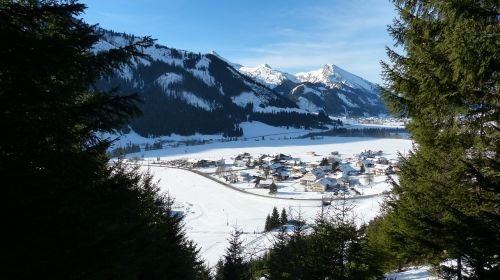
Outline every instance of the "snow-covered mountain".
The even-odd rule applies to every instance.
[[[344,86],[361,89],[371,90],[375,89],[375,85],[360,77],[350,73],[333,64],[327,64],[321,69],[315,71],[296,73],[296,78],[302,82],[316,83],[320,83],[330,88],[340,88]]]
[[[243,73],[253,78],[259,82],[266,85],[272,89],[273,89],[285,82],[290,81],[294,83],[299,83],[299,80],[294,76],[290,74],[276,70],[267,65],[268,64],[263,64],[256,67],[247,67],[241,66],[238,70]]]
[[[384,114],[386,110],[380,98],[378,89],[376,85],[337,66],[332,64],[326,64],[323,68],[308,72],[303,72],[293,75],[271,68],[269,65],[265,64],[253,68],[247,67],[240,67],[239,71],[282,94],[295,102],[300,108],[308,111],[315,112],[323,110],[331,115],[362,115],[366,116]]]
[[[235,69],[242,66],[228,62],[215,53],[202,54],[179,50],[157,44],[142,51],[150,57],[138,60],[130,66],[115,74],[100,81],[99,86],[109,88],[119,85],[123,93],[137,92],[144,102],[140,105],[144,115],[133,120],[130,125],[136,132],[144,136],[153,135],[167,135],[173,133],[184,135],[199,133],[206,134],[223,133],[229,137],[242,135],[242,128],[238,127],[241,122],[256,120],[275,126],[319,127],[331,121],[325,114],[313,114],[301,108],[292,100],[263,84]],[[125,46],[138,39],[135,36],[101,30],[102,38],[94,47],[95,52],[104,51]]]

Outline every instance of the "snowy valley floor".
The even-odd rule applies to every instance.
[[[272,235],[262,233],[266,217],[275,206],[280,210],[284,208],[296,216],[299,212],[311,222],[321,209],[321,203],[317,201],[305,201],[281,200],[270,198],[259,197],[227,188],[216,182],[186,170],[162,167],[151,165],[149,169],[158,181],[162,191],[167,193],[175,198],[177,207],[185,213],[185,229],[188,236],[200,246],[202,256],[210,266],[216,265],[217,260],[224,254],[229,234],[235,226],[244,231],[243,238],[248,252],[258,254],[271,243]],[[256,141],[217,142],[205,145],[187,146],[150,151],[129,155],[129,157],[144,156],[144,162],[152,161],[159,157],[163,160],[167,160],[183,158],[210,158],[215,159],[226,158],[245,152],[256,154],[265,153],[274,154],[279,153],[299,155],[306,155],[312,151],[318,154],[327,154],[333,151],[338,151],[342,154],[355,154],[364,149],[383,150],[385,155],[392,158],[396,157],[398,152],[407,153],[411,148],[412,144],[410,140],[402,139],[387,139],[344,137],[327,137],[317,140],[303,139],[273,140],[269,139]],[[367,222],[377,215],[383,198],[378,197],[351,201],[355,206],[355,214],[359,223]],[[429,279],[425,268],[418,268],[407,272],[391,275],[400,279]]]
[[[275,205],[279,210],[283,208],[296,214],[300,211],[310,222],[321,209],[320,201],[291,201],[257,197],[232,190],[204,177],[185,170],[153,166],[149,168],[159,182],[162,191],[170,193],[186,214],[185,222],[187,235],[200,246],[202,255],[210,265],[214,265],[223,254],[227,244],[226,239],[235,225],[245,232],[244,237],[246,243],[255,244],[254,239],[268,239],[260,234],[264,227],[266,217]],[[248,152],[253,154],[266,153],[272,154],[281,153],[299,155],[305,155],[309,152],[313,151],[318,154],[327,154],[333,151],[338,151],[342,154],[354,154],[364,149],[381,150],[389,157],[396,157],[398,152],[405,153],[411,148],[411,141],[403,139],[384,139],[340,137],[327,137],[317,140],[303,139],[244,141],[227,142],[223,143],[218,142],[204,145],[187,146],[143,152],[145,161],[155,159],[159,157],[163,160],[182,158],[211,158],[215,159],[228,158],[239,153]],[[377,197],[352,201],[356,206],[355,211],[359,222],[367,222],[378,214],[379,206],[383,197]],[[138,156],[133,154],[129,157]]]

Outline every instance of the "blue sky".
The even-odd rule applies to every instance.
[[[89,23],[99,23],[101,27],[138,35],[151,35],[159,43],[175,48],[204,53],[213,50],[229,60],[247,66],[253,66],[266,63],[277,69],[292,73],[318,69],[327,63],[332,63],[351,72],[374,82],[381,83],[379,60],[387,60],[384,46],[393,46],[393,40],[385,31],[396,15],[392,4],[387,0],[348,0],[344,1],[268,0],[142,0],[82,0],[88,7],[83,17]]]

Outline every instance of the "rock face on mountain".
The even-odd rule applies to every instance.
[[[243,130],[238,125],[245,121],[260,121],[274,126],[319,127],[332,122],[323,112],[311,112],[301,108],[292,100],[253,78],[243,74],[226,61],[215,54],[201,54],[178,50],[160,45],[155,45],[142,51],[150,56],[145,59],[138,59],[135,63],[112,76],[103,78],[97,86],[104,88],[119,86],[121,94],[137,92],[143,101],[141,107],[143,115],[131,121],[130,127],[142,136],[175,134],[188,135],[196,133],[208,134],[221,133],[229,137],[240,136]],[[102,38],[94,47],[95,52],[122,47],[137,39],[135,36],[100,30]]]
[[[273,89],[284,96],[295,102],[299,108],[312,112],[324,111],[330,115],[343,115],[366,116],[380,115],[386,113],[386,109],[379,95],[379,91],[376,85],[362,78],[348,72],[332,64],[327,64],[321,69],[308,72],[304,72],[293,75],[276,70],[267,65],[261,65],[254,68],[244,67],[240,67],[239,71],[249,76]]]

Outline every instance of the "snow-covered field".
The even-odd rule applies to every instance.
[[[396,272],[386,275],[386,280],[436,280],[440,278],[438,278],[430,275],[429,270],[432,268],[429,266],[422,266],[418,267],[413,267],[405,271],[401,272]]]
[[[186,170],[151,166],[150,170],[160,182],[161,190],[167,192],[175,198],[177,204],[183,205],[187,211],[185,221],[187,235],[201,247],[202,256],[212,265],[222,256],[227,245],[226,239],[233,228],[237,227],[245,232],[243,237],[247,243],[258,237],[263,230],[266,216],[270,213],[275,206],[280,210],[284,208],[296,216],[300,211],[310,222],[322,207],[319,201],[305,201],[281,200],[259,197],[232,190],[206,178]],[[360,222],[367,222],[377,214],[381,198],[374,198],[354,201],[356,214]]]
[[[318,155],[325,155],[329,154],[333,151],[339,151],[340,154],[349,155],[356,154],[363,150],[382,150],[386,158],[396,158],[398,153],[407,153],[411,147],[411,141],[406,139],[391,139],[360,137],[325,137],[321,139],[314,140],[310,139],[284,139],[280,137],[266,136],[264,140],[260,138],[249,139],[245,141],[215,142],[203,145],[169,147],[165,149],[159,150],[144,151],[140,153],[130,154],[126,156],[130,158],[139,156],[145,159],[155,159],[159,156],[161,160],[168,160],[181,158],[204,159],[210,159],[217,160],[223,158],[229,158],[234,155],[247,152],[253,154],[273,154],[280,153],[297,155],[311,162],[318,157],[313,155],[309,152],[314,152]]]
[[[247,244],[260,237],[265,223],[265,219],[275,205],[280,210],[284,208],[296,216],[300,211],[310,222],[321,209],[320,201],[310,201],[279,200],[273,198],[257,197],[250,194],[235,191],[207,178],[189,171],[171,168],[150,166],[150,170],[159,182],[162,191],[169,193],[186,212],[185,222],[187,235],[201,247],[201,255],[213,266],[223,254],[227,244],[226,240],[235,225],[246,233],[243,236]],[[319,140],[303,139],[273,140],[269,137],[264,140],[259,139],[244,141],[222,142],[214,142],[206,145],[186,146],[143,152],[145,162],[155,160],[159,157],[163,160],[183,158],[209,158],[213,159],[228,158],[236,154],[247,152],[253,154],[268,153],[303,154],[306,158],[312,150],[317,154],[326,154],[336,150],[343,154],[354,154],[364,149],[381,150],[391,158],[396,156],[398,152],[407,152],[411,147],[411,140],[400,139],[351,138],[347,137],[325,137]],[[376,197],[352,201],[356,205],[355,212],[359,222],[367,222],[377,215],[382,198]],[[129,157],[139,156],[133,154]]]
[[[242,236],[248,253],[256,253],[264,247],[269,245],[272,239],[269,234],[262,233],[267,215],[272,211],[273,207],[277,207],[280,212],[283,207],[291,214],[297,216],[300,212],[310,223],[321,210],[321,203],[317,201],[305,201],[281,200],[268,197],[258,197],[251,194],[233,190],[205,177],[186,170],[150,165],[149,169],[159,182],[161,190],[170,194],[176,201],[177,210],[183,211],[185,215],[185,229],[188,237],[197,243],[201,249],[201,254],[210,266],[214,266],[223,254],[228,244],[227,239],[231,231],[236,227],[245,232]],[[383,150],[385,155],[389,158],[396,157],[398,152],[405,153],[410,149],[412,144],[410,140],[400,139],[353,138],[345,137],[326,137],[318,140],[304,139],[272,140],[272,137],[266,137],[266,140],[257,139],[245,141],[221,142],[214,142],[206,145],[171,147],[161,150],[148,151],[137,154],[128,155],[131,157],[144,156],[144,162],[151,162],[159,157],[162,161],[183,158],[209,158],[213,159],[228,158],[237,154],[247,152],[253,154],[268,153],[301,154],[307,157],[312,150],[317,154],[326,154],[336,150],[343,154],[354,154],[364,149]],[[355,206],[355,214],[359,223],[367,222],[377,215],[383,198],[375,197],[351,201]],[[419,267],[400,273],[389,274],[387,279],[425,279],[429,280],[434,279],[427,274],[428,267]]]

